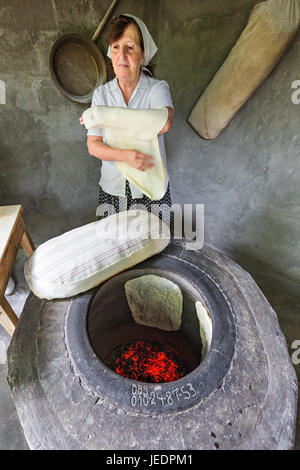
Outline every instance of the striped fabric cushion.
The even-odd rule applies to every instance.
[[[38,247],[25,263],[24,271],[26,280],[33,293],[38,297],[48,299],[69,297],[90,289],[116,274],[133,266],[162,251],[170,243],[170,232],[168,226],[155,215],[144,210],[132,210],[122,212],[75,229],[49,240]]]

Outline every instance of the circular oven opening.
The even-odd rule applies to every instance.
[[[204,301],[200,297],[199,291],[185,278],[175,273],[150,268],[122,273],[106,282],[93,298],[88,311],[87,320],[87,329],[90,343],[97,356],[108,368],[126,378],[140,382],[155,383],[163,383],[176,381],[187,375],[197,368],[206,354],[209,342],[205,336],[205,329],[201,328],[197,306],[201,300],[202,312],[204,308]],[[182,314],[180,328],[176,331],[166,331],[162,329],[143,325],[136,322],[130,310],[125,293],[125,283],[130,280],[138,278],[147,274],[153,274],[173,282],[179,287],[183,300]],[[208,317],[210,312],[206,310]]]
[[[126,413],[160,414],[171,413],[192,407],[219,387],[230,366],[235,348],[235,331],[231,306],[213,278],[202,269],[177,257],[175,261],[167,257],[147,260],[138,267],[119,274],[108,280],[99,287],[73,298],[66,314],[65,329],[66,347],[74,369],[82,385],[99,397],[102,405],[126,411]],[[180,330],[171,332],[136,324],[130,312],[123,286],[127,281],[149,274],[159,276],[174,282],[181,290],[183,297],[183,312]],[[140,339],[162,345],[175,352],[186,369],[182,377],[168,382],[146,382],[122,376],[112,368],[109,357],[118,347],[123,347]]]

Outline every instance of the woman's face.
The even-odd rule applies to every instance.
[[[138,78],[140,73],[140,68],[144,60],[144,54],[140,44],[138,31],[136,26],[130,23],[126,28],[120,38],[110,44],[112,65],[115,73],[118,78],[132,81]]]

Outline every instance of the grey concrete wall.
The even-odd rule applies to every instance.
[[[205,203],[205,240],[238,261],[258,278],[265,276],[270,277],[294,292],[298,292],[300,269],[300,207],[299,177],[300,173],[299,140],[300,105],[293,104],[291,100],[293,80],[299,79],[300,33],[272,73],[234,118],[225,130],[213,141],[206,141],[200,138],[187,122],[187,118],[198,99],[230,51],[246,24],[252,2],[247,0],[232,2],[212,2],[189,0],[183,3],[178,0],[161,1],[160,26],[159,74],[170,83],[176,111],[174,126],[167,139],[167,150],[174,198],[177,203]]]

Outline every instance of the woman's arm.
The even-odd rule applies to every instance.
[[[124,157],[124,150],[120,149],[113,148],[103,143],[101,136],[88,135],[87,138],[87,143],[88,151],[90,155],[102,160],[107,161],[123,161]]]
[[[136,150],[132,149],[127,150],[114,148],[107,145],[103,143],[102,138],[103,137],[90,135],[87,138],[87,143],[88,151],[90,155],[102,160],[107,161],[120,161],[124,162],[133,167],[142,171],[152,167],[154,165],[154,161],[153,157],[142,153]]]
[[[174,113],[174,109],[168,106],[167,105],[168,113],[168,119],[165,125],[159,133],[159,135],[163,134],[167,132],[171,129],[173,123]]]

